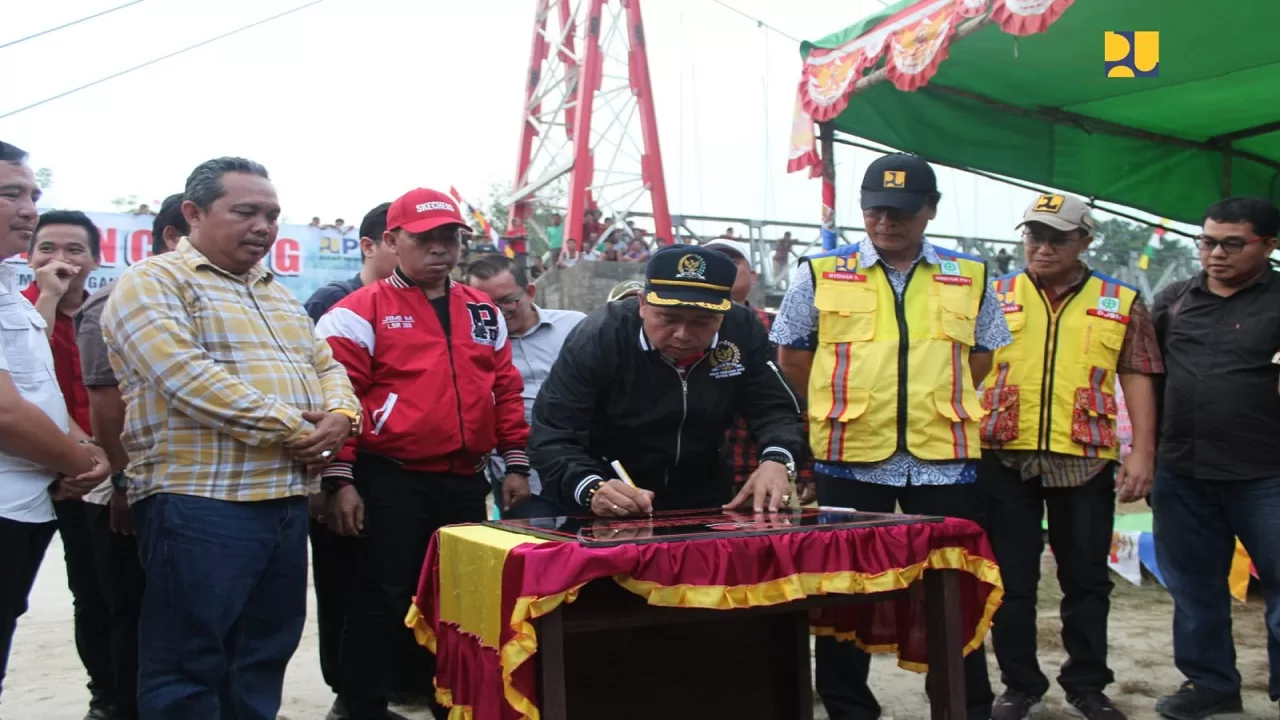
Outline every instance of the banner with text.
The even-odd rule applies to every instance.
[[[275,245],[264,262],[282,284],[293,292],[300,302],[304,302],[316,289],[330,282],[348,279],[360,271],[361,259],[358,232],[353,229],[344,236],[336,230],[327,230],[305,225],[281,225]],[[126,269],[151,256],[153,216],[112,213],[86,213],[101,231],[101,261],[99,269],[91,273],[85,289],[92,292],[115,281]],[[25,254],[5,261],[20,267],[18,282],[19,289],[27,287],[33,279]]]

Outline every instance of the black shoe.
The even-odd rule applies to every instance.
[[[1035,717],[1043,710],[1042,696],[1024,693],[1007,688],[993,703],[991,711],[991,720],[1022,720]]]
[[[118,716],[109,705],[92,704],[83,720],[116,720]]]
[[[1183,683],[1175,694],[1160,697],[1155,704],[1155,711],[1163,716],[1177,720],[1200,720],[1217,714],[1242,712],[1242,702],[1239,692],[1227,693],[1197,686],[1191,680]]]
[[[329,711],[326,716],[325,720],[348,720],[349,715],[345,706],[340,697],[336,697]]]
[[[1067,712],[1076,717],[1081,717],[1087,720],[1127,720],[1127,716],[1113,705],[1110,699],[1104,694],[1099,692],[1078,695],[1072,694],[1067,694]]]

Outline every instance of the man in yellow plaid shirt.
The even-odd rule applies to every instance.
[[[317,340],[303,307],[262,263],[276,239],[280,209],[275,191],[263,166],[241,158],[220,158],[199,165],[187,180],[183,213],[192,230],[173,252],[136,264],[121,277],[102,315],[103,333],[127,408],[123,442],[130,458],[124,479],[134,511],[146,584],[139,629],[139,716],[156,720],[231,717],[247,720],[274,720],[280,707],[285,668],[300,639],[306,612],[308,494],[319,487],[313,476],[359,426],[359,406],[345,372],[323,340]]]

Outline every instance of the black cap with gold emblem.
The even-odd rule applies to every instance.
[[[737,274],[737,268],[727,256],[716,251],[695,246],[673,245],[664,248],[653,254],[646,267],[645,303],[660,307],[687,307],[723,313],[731,308],[730,292]]]
[[[909,213],[917,213],[931,194],[937,192],[936,176],[931,166],[918,156],[902,153],[895,153],[880,157],[868,166],[861,187],[861,209],[866,210],[877,207],[890,207]]]

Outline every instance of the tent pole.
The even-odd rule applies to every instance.
[[[835,208],[836,195],[835,190],[834,137],[835,132],[834,125],[829,121],[819,123],[820,141],[820,149],[822,165],[822,241],[824,250],[833,250],[837,244]]]
[[[1231,143],[1229,142],[1222,148],[1223,158],[1223,188],[1222,197],[1230,197],[1232,193],[1232,164],[1233,155]]]

